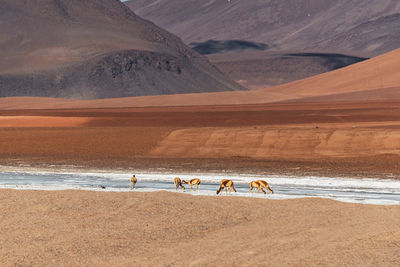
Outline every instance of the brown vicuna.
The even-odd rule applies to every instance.
[[[180,178],[176,177],[175,179],[174,177],[174,183],[176,187],[176,189],[177,191],[179,186],[180,187],[184,190],[185,190],[185,188],[182,184],[182,182]]]
[[[266,181],[262,180],[257,180],[258,184],[259,182],[262,188],[263,187],[267,190],[268,190],[273,194],[274,192],[270,187]]]
[[[192,191],[194,185],[198,186],[197,187],[197,190],[199,190],[200,182],[201,182],[199,178],[196,178],[192,179],[189,181],[182,180],[182,183],[185,184],[189,184],[191,188]]]
[[[221,182],[220,188],[217,190],[217,194],[218,194],[222,191],[221,190],[225,188],[225,190],[228,194],[228,189],[230,193],[233,189],[233,191],[236,192],[236,190],[233,184],[233,181],[228,179],[223,179]]]
[[[137,182],[137,177],[136,179],[135,175],[133,175],[130,181],[130,189],[133,190],[135,186],[135,185]]]
[[[253,188],[257,189],[257,193],[258,192],[261,190],[263,194],[267,194],[266,193],[259,182],[257,181],[253,181],[249,183],[250,188],[249,191],[252,191]]]

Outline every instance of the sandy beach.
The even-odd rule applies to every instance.
[[[237,197],[205,197],[163,192],[151,193],[123,193],[72,191],[32,191],[0,190],[1,215],[0,262],[2,266],[28,265],[33,266],[53,265],[66,266],[120,266],[133,265],[152,266],[156,265],[195,266],[239,266],[270,265],[315,266],[328,265],[333,266],[354,265],[396,266],[400,261],[400,207],[351,204],[316,198],[295,200],[282,200],[252,199]]]

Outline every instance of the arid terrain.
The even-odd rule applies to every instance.
[[[38,266],[52,264],[62,266],[87,265],[106,266],[137,265],[146,266],[163,265],[186,266],[255,266],[319,266],[323,265],[338,266],[348,265],[365,266],[375,265],[384,266],[396,266],[400,261],[399,248],[400,230],[400,207],[350,204],[315,198],[292,200],[272,200],[229,197],[203,197],[163,192],[147,193],[115,193],[72,191],[26,191],[2,190],[0,195],[1,233],[0,265],[5,266],[21,265]]]
[[[207,55],[208,59],[230,78],[240,84],[249,89],[261,89],[302,79],[338,69],[356,63],[366,60],[366,57],[358,56],[351,56],[342,54],[326,53],[307,53],[285,52],[244,51],[240,52],[232,52]]]
[[[398,185],[400,178],[400,65],[398,1],[299,1],[286,0],[258,1],[185,1],[126,1],[134,12],[118,0],[24,1],[0,0],[0,180],[0,266],[7,266],[143,266],[287,266],[396,266],[400,264],[400,215]],[[181,194],[163,191],[148,192],[168,188],[169,176],[184,172],[188,176],[215,174],[214,179],[201,184],[208,197],[193,192]],[[282,199],[289,183],[282,180],[274,195],[250,195],[244,174],[269,180],[289,176],[293,184],[304,183],[290,189],[291,196],[312,198]],[[243,174],[238,193],[249,197],[214,196],[213,188],[223,175],[236,179]],[[333,190],[357,197],[352,189],[369,195],[376,205],[346,203],[314,197],[329,195]],[[138,188],[128,193],[129,175],[146,174],[146,178],[138,176]],[[316,185],[320,189],[322,179],[327,185],[319,194],[298,193]],[[167,176],[156,187],[153,175],[157,172]],[[190,45],[203,48],[207,57],[191,49]],[[360,188],[363,180],[372,188]],[[67,172],[75,174],[73,180],[65,176]],[[121,192],[108,192],[111,185]],[[346,202],[346,195],[335,198]],[[176,36],[157,26],[171,30]]]
[[[266,173],[319,174],[361,176],[377,175],[383,177],[394,174],[400,174],[399,158],[400,130],[400,101],[371,102],[293,103],[252,105],[140,108],[121,108],[6,110],[0,112],[0,136],[3,141],[0,159],[2,164],[18,164],[22,163],[43,164],[71,164],[95,167],[106,169],[116,167],[148,169],[164,167],[180,170],[236,170]]]
[[[335,1],[316,0],[308,1],[301,0],[243,1],[231,0],[205,1],[185,0],[183,5],[181,0],[132,0],[124,3],[138,15],[149,20],[175,34],[195,50],[208,56],[211,61],[229,77],[247,87],[253,89],[276,85],[312,76],[358,62],[363,58],[369,58],[399,48],[400,34],[400,4],[395,0],[381,1],[364,0],[348,1],[341,0]]]
[[[143,107],[211,106],[230,105],[247,105],[286,102],[313,102],[317,100],[321,102],[330,102],[338,100],[340,102],[387,101],[399,100],[400,76],[397,71],[400,67],[400,49],[387,53],[337,70],[281,85],[256,90],[246,91],[188,94],[162,95],[125,98],[102,99],[87,101],[76,101],[64,99],[21,97],[13,98],[0,98],[0,110],[7,109],[33,109],[88,108]]]
[[[119,1],[112,0],[58,1],[54,0],[30,1],[2,0],[0,7],[0,97],[15,96],[30,96],[57,97],[79,99],[92,99],[178,93],[243,90],[243,88],[226,77],[205,58],[189,48],[176,36],[135,15],[129,8]]]
[[[265,49],[275,51],[293,50],[298,52],[306,50],[323,50],[331,52],[367,52],[374,56],[399,48],[399,44],[400,3],[395,0],[376,1],[370,0],[356,0],[351,2],[343,0],[334,1],[318,0],[275,0],[267,1],[263,0],[255,1],[224,0],[210,1],[185,0],[185,5],[179,0],[130,0],[125,3],[138,15],[155,23],[180,37],[186,44],[206,42],[210,40],[218,41],[237,40],[266,44]]]
[[[399,174],[400,103],[398,65],[399,49],[389,53],[332,72],[274,87],[243,92],[230,92],[125,98],[83,101],[43,98],[0,98],[0,135],[4,141],[0,155],[2,162],[9,164],[28,161],[43,164],[80,164],[106,168],[114,166],[145,168],[162,166],[180,169],[237,169],[258,172],[292,173],[303,174],[307,173],[360,176],[376,175],[381,176]]]

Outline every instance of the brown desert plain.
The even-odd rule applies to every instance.
[[[400,49],[335,71],[291,83],[259,90],[231,92],[154,96],[80,101],[60,99],[19,97],[0,99],[0,134],[3,141],[0,156],[1,163],[8,164],[27,162],[34,164],[70,164],[104,168],[115,167],[153,168],[169,166],[173,169],[234,170],[269,173],[328,173],[335,175],[365,176],[371,174],[382,176],[399,174],[400,144]]]
[[[400,49],[336,71],[279,86],[244,92],[229,92],[80,101],[74,100],[18,97],[0,99],[0,164],[11,166],[29,165],[34,167],[70,165],[82,168],[151,170],[164,167],[171,171],[226,171],[263,174],[324,175],[328,176],[398,178],[400,173]],[[400,264],[400,207],[351,204],[319,199],[275,200],[220,197],[202,197],[163,192],[147,193],[116,193],[73,191],[57,191],[53,192],[1,190],[0,265],[212,265],[274,265],[316,266],[325,265],[373,265],[394,266]]]

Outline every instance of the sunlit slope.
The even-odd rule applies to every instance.
[[[391,88],[400,87],[400,49],[393,51],[366,61],[349,66],[345,68],[323,74],[298,81],[262,90],[264,92],[271,92],[283,94],[289,99],[296,99],[308,97],[322,96],[360,92],[352,95],[355,100],[364,100],[362,92],[366,91],[384,89],[379,97],[383,97],[386,92],[390,93],[390,98],[395,97],[400,98],[400,91],[397,96],[393,94],[393,90],[385,90]]]

